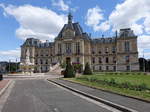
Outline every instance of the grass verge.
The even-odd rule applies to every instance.
[[[129,88],[118,87],[110,84],[100,83],[97,81],[96,82],[95,79],[97,80],[104,80],[111,81],[112,78],[115,79],[115,83],[118,84],[122,84],[123,82],[123,84],[127,82],[131,84],[131,85],[135,85],[136,87],[136,85],[145,84],[149,89],[150,85],[150,76],[145,75],[129,74],[128,75],[126,74],[122,75],[122,74],[115,75],[117,74],[107,74],[107,75],[103,73],[104,74],[98,73],[97,73],[93,75],[82,76],[75,78],[69,78],[65,80],[67,80],[82,84],[88,86],[103,90],[108,91],[119,94],[129,96],[136,98],[138,98],[144,100],[150,101],[150,90],[134,90],[133,88],[133,90]],[[90,80],[84,80],[84,78],[86,78]],[[94,80],[95,81],[90,81],[92,80],[90,79],[94,79]]]

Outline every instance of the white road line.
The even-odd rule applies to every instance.
[[[2,112],[3,107],[5,104],[10,94],[13,87],[14,87],[15,81],[12,81],[12,82],[9,86],[5,92],[0,98],[0,112]]]

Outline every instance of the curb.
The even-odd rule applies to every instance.
[[[12,82],[12,80],[9,80],[9,81],[6,85],[0,92],[0,97],[1,97],[9,86]]]
[[[68,80],[61,79],[61,80],[71,82],[69,83],[73,83],[77,84],[91,88],[99,90],[106,92],[108,92],[116,95],[120,95],[121,96],[130,98],[135,99],[139,101],[146,102],[146,103],[150,103],[150,101],[149,100],[145,100],[137,97],[130,96],[122,94],[121,94],[107,90],[102,89],[90,86],[86,85],[76,82],[75,82]]]
[[[135,110],[131,109],[124,106],[120,105],[114,103],[101,98],[94,96],[84,92],[78,90],[65,85],[61,83],[59,83],[53,80],[49,80],[48,78],[48,82],[49,81],[56,84],[61,86],[72,91],[87,97],[97,101],[105,104],[114,108],[115,108],[124,112],[138,112]]]

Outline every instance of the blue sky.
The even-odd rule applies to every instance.
[[[131,27],[134,31],[137,36],[138,34],[138,41],[139,57],[143,56],[143,50],[145,58],[150,58],[150,1],[148,0],[133,0],[1,0],[0,3],[0,61],[8,61],[10,58],[12,61],[19,60],[20,54],[20,46],[25,40],[27,38],[32,36],[40,39],[43,41],[47,40],[51,41],[55,38],[62,27],[67,21],[67,16],[68,12],[72,13],[74,22],[79,22],[85,32],[91,33],[93,38],[100,37],[104,34],[107,37],[114,36],[114,31],[123,28]]]

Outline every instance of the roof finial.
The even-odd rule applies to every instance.
[[[68,17],[68,24],[71,23],[72,23],[72,19],[73,17],[71,13],[72,12],[69,12]]]

